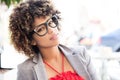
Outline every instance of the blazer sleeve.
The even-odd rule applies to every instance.
[[[23,68],[22,70],[20,66],[18,66],[17,79],[18,80],[27,80],[25,76],[25,74],[23,70]]]
[[[87,50],[85,49],[87,48],[83,48],[83,52],[82,53],[84,54],[82,54],[85,59],[85,62],[87,70],[88,71],[90,76],[92,79],[93,80],[101,80],[100,75],[98,75],[98,74],[93,64],[94,64],[93,61],[93,60],[90,55],[89,55]]]

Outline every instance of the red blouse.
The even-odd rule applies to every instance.
[[[74,73],[70,71],[66,71],[68,72],[64,72],[60,74],[55,76],[56,77],[52,77],[48,80],[85,80],[83,78],[76,73],[74,71]]]

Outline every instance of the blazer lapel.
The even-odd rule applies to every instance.
[[[45,67],[42,60],[41,55],[39,55],[39,58],[34,58],[33,61],[34,62],[38,63],[33,67],[34,69],[34,71],[37,76],[37,80],[48,80],[47,77],[45,69]]]
[[[85,66],[81,60],[83,59],[80,59],[79,55],[80,56],[78,53],[77,55],[76,52],[71,50],[71,49],[68,48],[64,46],[62,46],[62,48],[60,44],[60,50],[61,49],[68,60],[75,71],[81,76],[85,78],[85,80],[91,80],[89,76],[89,74],[86,67]]]
[[[91,80],[89,77],[89,75],[87,71],[87,69],[84,65],[80,60],[78,57],[78,55],[73,55],[75,56],[71,55],[70,55],[65,56],[69,59],[68,60],[74,69],[78,74],[84,78],[87,78],[84,80]]]

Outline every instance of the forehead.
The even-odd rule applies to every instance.
[[[41,24],[46,22],[50,17],[51,16],[43,16],[41,17],[36,17],[34,20],[34,21],[33,25],[36,26],[40,25]]]

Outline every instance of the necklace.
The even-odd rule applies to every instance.
[[[48,63],[44,60],[43,61],[44,63],[54,71],[59,74],[61,73],[58,71]],[[62,53],[62,64],[61,62],[62,66],[62,72],[64,72],[64,55]]]

